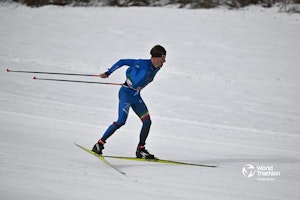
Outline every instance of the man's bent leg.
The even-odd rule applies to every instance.
[[[119,105],[119,114],[118,119],[117,121],[112,123],[104,133],[101,139],[104,143],[111,135],[113,135],[115,131],[125,124],[128,116],[130,105],[129,103],[120,102]]]

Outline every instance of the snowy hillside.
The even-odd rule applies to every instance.
[[[100,199],[145,200],[162,199],[166,200],[181,199],[237,199],[299,199],[300,161],[300,105],[299,52],[300,16],[278,13],[276,9],[265,9],[253,7],[237,11],[230,11],[223,9],[201,10],[180,10],[172,8],[77,8],[48,6],[36,9],[20,6],[1,6],[0,12],[0,197],[5,200],[76,199],[96,200]],[[160,158],[207,164],[218,164],[219,168],[207,168],[116,160],[109,161],[127,173],[127,177],[116,173],[99,160],[76,147],[74,142],[91,148],[105,130],[117,117],[117,97],[119,86],[96,85],[32,80],[33,74],[7,73],[5,69],[98,74],[104,71],[120,58],[149,58],[149,49],[158,43],[167,48],[167,61],[153,83],[143,90],[142,95],[149,108],[153,123],[147,145],[148,150]],[[108,141],[104,151],[106,155],[134,156],[141,124],[138,118],[132,112],[126,125],[116,132]],[[124,68],[117,71],[106,81],[120,83],[124,81]],[[60,77],[52,75],[36,75],[43,78],[59,78],[95,81],[104,81],[97,78]]]

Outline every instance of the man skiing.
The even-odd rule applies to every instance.
[[[146,140],[148,136],[151,124],[150,116],[146,105],[140,95],[140,91],[151,82],[152,82],[156,74],[160,69],[166,61],[166,50],[161,45],[156,45],[150,50],[151,59],[122,59],[120,60],[104,73],[100,74],[100,78],[108,78],[114,71],[123,66],[128,66],[128,69],[126,71],[126,81],[122,86],[119,91],[119,100],[118,119],[110,125],[104,133],[102,137],[94,146],[92,150],[96,153],[102,155],[102,150],[104,149],[104,145],[109,137],[114,134],[115,131],[125,124],[129,113],[129,109],[132,108],[134,112],[138,115],[142,122],[142,127],[140,133],[139,143],[137,147],[136,153],[136,157],[141,158],[153,159],[156,157],[154,155],[149,153],[145,148]]]

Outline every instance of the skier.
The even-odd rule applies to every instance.
[[[102,137],[94,146],[92,150],[96,153],[102,155],[102,150],[104,149],[104,145],[109,137],[114,134],[115,131],[125,124],[129,113],[129,109],[132,108],[134,112],[138,115],[142,122],[142,127],[140,132],[139,141],[136,152],[136,157],[141,158],[153,159],[156,157],[154,155],[149,153],[145,148],[146,140],[148,136],[151,124],[150,116],[146,105],[141,97],[140,92],[145,86],[152,82],[156,74],[160,69],[166,61],[166,52],[165,48],[159,45],[155,45],[150,51],[151,59],[122,59],[120,60],[104,73],[100,74],[100,78],[108,78],[114,71],[123,66],[128,66],[128,69],[126,71],[126,81],[122,86],[119,91],[119,100],[118,119],[110,125],[104,133]]]

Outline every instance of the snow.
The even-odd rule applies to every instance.
[[[223,8],[207,10],[192,10],[169,8],[80,8],[47,6],[36,9],[12,5],[1,5],[0,11],[0,197],[5,200],[20,199],[73,199],[120,199],[125,200],[146,199],[214,199],[299,199],[300,161],[300,107],[299,52],[300,16],[276,12],[278,8],[266,9],[251,7],[241,10],[227,10]],[[118,86],[96,85],[32,80],[33,74],[7,73],[5,69],[98,74],[104,71],[120,58],[149,58],[150,48],[158,43],[167,48],[167,61],[153,82],[141,92],[149,108],[153,123],[146,147],[159,158],[207,164],[218,164],[219,168],[209,168],[136,162],[109,159],[115,166],[126,172],[127,176],[119,174],[94,157],[76,147],[74,142],[91,148],[111,122],[117,119]],[[134,156],[141,124],[132,112],[125,126],[109,139],[104,150],[105,155]],[[243,176],[242,169],[248,164],[261,169],[264,165],[269,171],[280,172],[279,176],[258,177],[258,173],[251,177]],[[119,69],[106,81],[122,83],[124,79],[124,69]],[[41,75],[36,77],[57,78],[71,78],[79,80],[100,81],[104,79]]]

